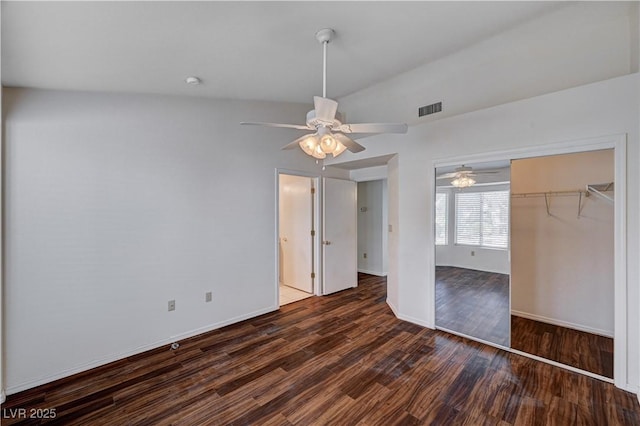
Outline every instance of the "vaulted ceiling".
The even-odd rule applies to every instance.
[[[563,2],[177,2],[24,2],[2,1],[2,85],[7,86],[77,90],[133,92],[202,96],[220,98],[286,101],[309,103],[312,96],[321,93],[322,50],[314,35],[317,30],[326,27],[335,29],[336,37],[329,47],[329,69],[328,96],[337,98],[351,94],[402,73],[452,54],[468,46],[566,6]],[[193,75],[203,79],[200,86],[185,85],[184,78]]]

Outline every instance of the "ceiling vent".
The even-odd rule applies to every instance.
[[[421,117],[432,114],[437,113],[442,111],[442,102],[438,102],[430,105],[423,106],[418,108],[418,116]]]

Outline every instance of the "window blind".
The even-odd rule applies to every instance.
[[[509,210],[509,191],[488,191],[481,192],[455,193],[455,200],[456,217],[455,224],[455,244],[477,246],[491,248],[507,249],[508,245]]]
[[[448,245],[448,193],[436,193],[435,214],[435,245]]]

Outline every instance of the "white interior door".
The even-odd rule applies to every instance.
[[[328,294],[357,286],[357,182],[327,178],[323,178],[323,293]]]
[[[280,174],[279,179],[279,233],[280,255],[280,283],[306,292],[313,293],[312,271],[313,265],[312,237],[311,232],[313,228],[313,216],[312,211],[313,207],[312,178]]]

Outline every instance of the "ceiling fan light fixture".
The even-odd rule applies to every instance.
[[[339,142],[337,142],[336,147],[332,153],[333,157],[336,157],[343,153],[347,148],[346,146]]]
[[[316,135],[312,134],[307,137],[301,141],[299,143],[300,148],[308,155],[313,156],[318,145],[318,139]]]
[[[323,159],[326,157],[326,153],[322,151],[320,144],[317,144],[314,150],[313,154],[311,154],[314,158],[319,159]]]
[[[323,135],[320,140],[320,147],[322,151],[326,154],[332,153],[336,150],[337,146],[337,142],[335,138],[329,133]]]
[[[469,187],[475,184],[476,182],[475,180],[467,176],[460,176],[456,178],[451,182],[452,186],[459,188],[464,188]]]

